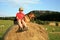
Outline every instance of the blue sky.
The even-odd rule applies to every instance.
[[[0,16],[15,16],[18,11],[19,7],[23,7],[24,8],[24,12],[25,14],[33,10],[45,10],[56,11],[60,12],[60,0],[0,0]]]

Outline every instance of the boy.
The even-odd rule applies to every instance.
[[[23,10],[23,8],[19,8],[19,12],[16,14],[16,18],[18,22],[20,32],[21,31],[29,29],[28,28],[24,20],[25,13],[24,15]]]

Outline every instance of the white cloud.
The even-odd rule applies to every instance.
[[[4,12],[1,12],[0,10],[0,17],[5,17],[5,16]]]
[[[9,12],[0,11],[0,17],[12,16],[14,16],[16,15],[12,14]]]
[[[31,4],[39,4],[40,0],[0,0],[0,3],[2,3],[1,5],[3,5],[3,6],[7,6],[13,10],[12,8],[16,9],[16,8],[18,8],[22,6],[26,10],[27,9],[29,13],[29,10],[33,10],[31,9],[31,6],[30,6]],[[6,13],[5,15],[8,15],[8,13],[7,12],[5,12],[5,10],[3,11],[4,13],[1,13],[2,16],[5,16],[3,14]],[[27,13],[27,11],[25,11]],[[18,9],[17,10],[18,10]],[[10,12],[9,12],[10,13]]]
[[[12,2],[16,4],[35,4],[39,3],[40,0],[0,0],[0,2]]]
[[[0,2],[5,3],[7,3],[9,5],[11,5],[13,7],[21,7],[19,6],[27,7],[33,4],[39,4],[40,2],[40,0],[0,0]],[[3,4],[5,5],[7,5],[5,4]]]
[[[10,5],[14,7],[21,7],[19,6],[27,7],[32,4],[39,4],[40,2],[40,0],[0,0],[0,2],[9,4]]]

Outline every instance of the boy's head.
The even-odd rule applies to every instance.
[[[23,11],[23,8],[21,7],[20,6],[19,11]]]

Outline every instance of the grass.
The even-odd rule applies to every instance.
[[[60,40],[60,27],[58,26],[53,26],[45,25],[43,26],[48,29],[47,30],[49,36],[49,40]]]
[[[49,33],[49,40],[60,40],[60,33]]]
[[[5,31],[12,25],[13,25],[13,21],[9,20],[0,20],[0,40],[2,40],[2,37]]]
[[[60,31],[60,27],[58,26],[53,26],[45,25],[43,26],[48,29],[47,30],[49,36],[49,40],[60,40]],[[13,21],[9,20],[0,20],[0,40],[2,40],[2,37],[5,31],[10,27],[11,27],[12,24],[13,26]],[[55,32],[59,32],[59,33],[54,33]],[[52,33],[50,33],[51,31]]]
[[[46,30],[49,32],[55,32],[53,31],[57,32],[60,32],[60,26],[55,26],[45,25],[43,26],[48,29]]]

